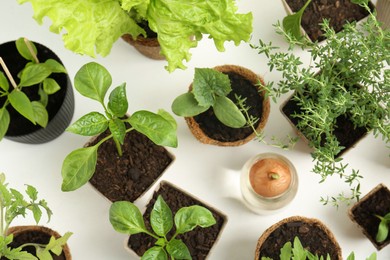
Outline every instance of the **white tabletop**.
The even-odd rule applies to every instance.
[[[346,206],[336,209],[330,206],[324,206],[319,202],[320,196],[335,195],[341,191],[348,192],[348,187],[336,177],[330,179],[325,183],[319,185],[319,177],[310,172],[312,165],[310,150],[301,140],[292,151],[285,151],[253,141],[243,146],[230,148],[212,146],[199,143],[191,134],[182,118],[176,117],[178,124],[179,148],[170,150],[177,158],[160,180],[167,180],[179,186],[224,212],[228,217],[228,222],[220,239],[211,252],[209,259],[253,259],[257,240],[266,228],[285,217],[296,215],[318,218],[332,230],[343,250],[344,258],[353,250],[357,259],[363,259],[377,250],[348,218]],[[41,197],[47,200],[54,213],[50,223],[44,224],[62,233],[71,230],[74,234],[68,242],[75,260],[92,259],[96,260],[121,259],[133,259],[123,247],[126,236],[115,232],[108,221],[109,203],[88,184],[75,192],[63,193],[60,188],[62,180],[60,172],[63,159],[71,151],[82,146],[88,138],[65,133],[49,143],[38,145],[27,145],[6,140],[0,141],[0,170],[6,174],[11,187],[24,189],[24,184],[30,184],[37,187]],[[113,77],[113,86],[126,81],[130,107],[129,112],[144,109],[155,111],[161,107],[169,111],[173,98],[185,91],[191,82],[195,67],[211,67],[224,64],[234,64],[246,67],[263,76],[267,82],[280,80],[279,75],[269,72],[266,59],[244,43],[237,47],[230,43],[225,44],[227,50],[221,53],[216,50],[211,40],[203,39],[196,49],[192,49],[192,58],[186,70],[177,70],[170,74],[164,68],[166,61],[155,61],[144,57],[122,40],[117,41],[109,56],[94,60],[107,67]],[[300,180],[300,185],[297,196],[291,204],[281,212],[273,215],[263,216],[256,215],[247,209],[242,202],[239,183],[240,169],[248,158],[263,152],[277,152],[289,158],[297,168]],[[15,0],[2,0],[0,6],[0,42],[12,41],[22,36],[50,47],[63,61],[72,79],[79,68],[93,58],[77,55],[66,49],[59,35],[49,32],[50,21],[46,20],[42,27],[32,18],[33,13],[30,4],[18,5]],[[353,168],[359,169],[364,178],[361,183],[361,190],[364,195],[380,182],[390,187],[389,164],[389,151],[381,140],[370,135],[344,156]],[[254,16],[254,30],[251,42],[256,44],[260,38],[267,42],[271,41],[278,45],[286,46],[284,40],[274,33],[272,24],[286,16],[281,1],[246,1],[238,2],[240,12],[252,11]],[[269,120],[265,130],[267,136],[277,135],[282,137],[294,133],[279,111],[279,103],[273,103]],[[76,109],[73,120],[93,110],[100,109],[98,103],[87,99],[75,92]],[[390,259],[390,245],[378,252],[378,259]],[[135,203],[142,207],[147,201],[156,185]],[[15,224],[32,224],[34,219],[30,216],[26,219],[18,219]],[[306,63],[308,56],[301,50],[299,54]]]

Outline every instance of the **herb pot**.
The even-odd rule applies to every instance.
[[[71,82],[68,75],[63,73],[53,73],[50,77],[54,79],[60,85],[61,89],[57,92],[49,96],[48,100],[47,109],[49,116],[49,122],[45,128],[35,125],[21,115],[11,106],[7,106],[10,116],[10,124],[4,138],[14,141],[23,143],[36,144],[44,143],[52,140],[62,134],[70,123],[74,112],[74,96]],[[19,80],[17,74],[24,68],[28,61],[19,55],[15,45],[15,41],[0,44],[0,55],[7,65],[15,81]],[[45,46],[34,42],[38,52],[38,58],[43,61],[49,59],[53,59],[63,64],[57,55]],[[38,85],[28,87],[25,93],[31,100],[39,100]],[[0,107],[5,102],[0,97]]]
[[[389,29],[390,27],[390,0],[378,0],[376,5],[377,17],[378,21],[382,22],[382,25],[383,29]]]
[[[235,65],[224,65],[214,67],[214,69],[228,75],[231,82],[232,90],[228,96],[232,101],[236,100],[235,95],[236,94],[246,99],[247,105],[251,107],[249,113],[259,119],[255,127],[258,132],[261,132],[265,126],[269,116],[270,108],[270,102],[268,97],[265,97],[265,91],[259,88],[259,83],[265,84],[264,83],[263,79],[247,68]],[[232,128],[224,125],[217,119],[212,109],[210,109],[194,117],[186,117],[185,120],[191,132],[201,143],[222,146],[237,146],[242,145],[252,140],[256,135],[250,127],[236,128]],[[191,91],[192,87],[192,83],[189,88]]]
[[[383,216],[390,212],[390,192],[388,188],[383,184],[379,184],[374,188],[360,200],[351,207],[348,213],[350,218],[359,228],[362,232],[371,242],[377,250],[380,250],[389,244],[390,244],[390,235],[382,242],[376,242],[376,236],[380,220],[376,215]]]
[[[21,245],[26,243],[30,243],[49,244],[50,237],[54,236],[57,239],[61,237],[59,233],[47,227],[41,226],[35,226],[16,226],[8,228],[8,234],[13,234],[14,238],[13,242],[9,245],[13,248],[19,247]],[[53,260],[71,260],[72,258],[68,244],[65,244],[62,249],[62,253],[58,256],[52,254]],[[34,255],[35,255],[35,247],[25,247],[25,250]]]
[[[177,236],[177,239],[181,239],[187,246],[193,259],[206,259],[209,255],[211,250],[216,244],[227,222],[227,216],[211,206],[169,182],[165,181],[161,181],[158,188],[154,192],[144,211],[143,216],[147,229],[151,230],[150,221],[150,214],[154,204],[158,196],[161,195],[172,211],[173,215],[181,208],[193,205],[197,205],[202,206],[211,211],[217,223],[207,228],[200,228],[198,227],[189,232]],[[142,233],[138,234],[132,235],[126,241],[126,248],[133,254],[140,256],[142,256],[146,250],[154,245],[155,240],[149,236]],[[172,236],[169,232],[167,237]]]
[[[157,60],[165,60],[164,56],[160,54],[161,48],[159,43],[157,39],[157,37],[147,38],[146,38],[142,36],[138,36],[135,40],[130,34],[126,34],[122,36],[123,41],[124,40],[131,45],[138,51],[145,56],[152,59]]]
[[[295,237],[299,238],[303,247],[315,255],[322,256],[330,255],[330,259],[335,260],[342,260],[342,254],[341,249],[333,234],[320,220],[301,216],[293,216],[284,219],[276,223],[264,231],[264,232],[258,240],[255,253],[255,260],[259,260],[263,257],[269,257],[273,259],[279,259],[280,250],[287,241],[293,243]]]
[[[273,153],[265,153],[254,156],[243,165],[240,181],[241,181],[241,191],[244,203],[248,208],[258,214],[265,214],[274,213],[290,203],[294,198],[298,189],[298,177],[297,172],[293,164],[285,157],[281,155]]]

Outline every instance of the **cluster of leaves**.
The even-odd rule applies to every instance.
[[[140,259],[156,259],[163,260],[168,259],[168,255],[173,259],[192,259],[188,248],[183,241],[177,238],[180,234],[186,233],[197,227],[207,228],[215,224],[216,221],[211,212],[207,209],[199,205],[195,205],[179,209],[174,216],[171,210],[160,194],[155,203],[151,212],[150,221],[153,232],[148,230],[145,225],[141,212],[135,205],[129,202],[125,201],[116,202],[111,205],[109,217],[111,223],[114,229],[118,232],[131,235],[140,233],[144,233],[156,239],[155,245],[147,250]],[[175,225],[174,233],[172,236],[173,225]],[[167,238],[169,234],[170,239]]]
[[[333,133],[337,127],[336,123],[338,118],[347,115],[356,127],[365,127],[368,131],[372,130],[375,137],[381,136],[387,144],[390,140],[389,110],[390,104],[390,71],[387,67],[390,63],[390,31],[382,29],[375,16],[370,10],[365,0],[361,4],[370,14],[368,18],[360,27],[355,23],[347,24],[341,32],[337,33],[329,26],[329,22],[325,20],[322,25],[327,40],[326,44],[316,44],[303,37],[298,40],[288,32],[283,31],[279,24],[276,25],[278,32],[284,35],[289,42],[290,46],[287,52],[276,52],[272,43],[267,44],[260,40],[259,46],[251,46],[268,57],[271,71],[275,69],[281,72],[283,78],[275,88],[272,82],[264,86],[274,101],[282,95],[290,91],[294,92],[292,99],[300,108],[300,112],[292,115],[298,120],[297,128],[306,136],[314,150],[312,154],[315,164],[313,171],[321,176],[321,182],[325,181],[328,176],[338,175],[351,187],[351,197],[341,193],[336,197],[321,198],[324,204],[331,202],[337,207],[341,201],[348,203],[360,197],[359,180],[362,176],[355,169],[350,173],[345,173],[348,165],[342,163],[342,158],[337,156],[343,148]],[[309,66],[302,68],[303,62],[291,52],[296,45],[309,47],[312,60]]]
[[[110,73],[101,65],[94,62],[90,62],[81,67],[75,76],[74,85],[77,91],[84,96],[97,101],[103,106],[104,114],[93,111],[83,116],[66,129],[67,131],[84,136],[94,136],[102,133],[108,129],[111,133],[94,145],[89,147],[80,148],[73,151],[65,158],[62,167],[62,175],[63,179],[62,188],[63,191],[71,191],[79,188],[86,183],[93,175],[95,171],[97,160],[97,151],[99,146],[104,142],[111,138],[114,140],[120,157],[122,154],[121,146],[124,142],[126,133],[135,130],[143,134],[156,144],[164,146],[177,147],[176,122],[172,116],[167,112],[159,109],[158,114],[143,110],[135,112],[129,116],[127,115],[128,103],[126,93],[126,84],[124,83],[113,89],[109,96],[107,106],[105,103],[105,96],[112,83],[112,79]]]
[[[63,39],[66,47],[75,52],[95,56],[95,51],[103,56],[107,55],[110,51],[114,42],[124,34],[131,34],[134,38],[141,34],[146,37],[146,31],[138,25],[146,20],[150,29],[157,33],[162,53],[166,58],[168,62],[167,70],[171,72],[177,68],[184,69],[183,60],[188,61],[191,57],[189,50],[197,46],[197,42],[202,39],[204,33],[214,40],[216,48],[220,51],[224,51],[224,42],[232,41],[237,45],[242,41],[249,41],[252,30],[252,14],[239,14],[234,0],[193,0],[189,1],[147,0],[109,0],[103,1],[87,0],[83,1],[53,0],[18,0],[19,3],[31,2],[34,12],[34,18],[41,24],[45,16],[49,17],[53,23],[49,29],[54,32],[59,34],[66,30]],[[195,40],[190,39],[195,35]]]
[[[0,225],[0,257],[4,257],[8,259],[21,259],[32,260],[36,259],[45,260],[52,260],[51,252],[59,256],[62,251],[62,246],[65,245],[72,233],[68,232],[58,239],[51,237],[49,243],[46,245],[31,243],[24,244],[16,248],[9,247],[9,245],[13,240],[13,234],[8,234],[8,230],[14,219],[20,216],[25,217],[27,212],[30,211],[33,215],[35,221],[38,224],[42,216],[42,209],[46,212],[49,222],[52,212],[44,199],[38,200],[38,192],[33,186],[27,185],[25,191],[28,197],[27,201],[20,192],[12,188],[8,188],[8,184],[5,181],[5,176],[2,172],[0,175]],[[31,246],[35,247],[37,257],[23,250],[23,247]]]
[[[8,104],[11,106],[20,114],[34,124],[37,124],[43,127],[46,127],[48,120],[48,113],[46,109],[48,101],[48,96],[57,92],[60,88],[57,82],[53,79],[49,77],[52,73],[67,73],[64,67],[60,63],[53,59],[49,59],[41,63],[39,61],[37,57],[37,51],[36,46],[25,38],[20,38],[15,41],[16,47],[20,55],[28,61],[25,67],[17,74],[20,79],[19,84],[16,83],[3,60],[0,58],[0,62],[6,74],[0,71],[0,97],[5,98],[5,101],[0,109],[0,141],[4,136],[8,129],[10,121],[10,115],[7,109]],[[39,87],[38,92],[40,96],[40,101],[31,101],[27,95],[23,91],[24,88],[29,88],[32,87]]]
[[[376,217],[380,219],[380,222],[378,227],[378,231],[376,237],[376,241],[378,242],[382,242],[386,240],[389,235],[390,223],[390,212],[383,216],[376,215]]]

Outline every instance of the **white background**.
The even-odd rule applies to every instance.
[[[176,156],[176,160],[162,178],[172,182],[224,212],[228,217],[228,222],[218,242],[209,255],[209,259],[253,259],[257,240],[266,228],[285,217],[301,215],[320,219],[333,231],[346,257],[351,251],[355,251],[356,259],[363,259],[376,250],[347,216],[348,207],[335,208],[322,205],[319,201],[320,196],[335,195],[341,191],[348,192],[348,187],[336,177],[330,179],[325,183],[319,184],[319,177],[310,172],[312,163],[309,149],[301,140],[293,151],[284,151],[253,141],[241,147],[216,147],[199,143],[191,134],[182,118],[176,117],[178,124],[179,148],[169,150]],[[68,242],[75,260],[134,259],[123,247],[126,236],[115,232],[108,221],[109,202],[98,194],[89,184],[74,192],[67,193],[61,192],[61,164],[66,155],[86,142],[88,138],[66,133],[44,145],[29,145],[3,140],[0,144],[0,170],[6,174],[11,187],[24,190],[24,183],[38,187],[41,198],[46,198],[54,213],[50,223],[44,224],[63,233],[67,231],[75,232]],[[281,76],[269,72],[266,59],[244,43],[237,47],[230,43],[225,45],[226,51],[221,53],[216,50],[211,40],[203,39],[196,49],[192,49],[192,58],[186,70],[177,70],[170,74],[164,68],[167,62],[150,60],[120,39],[114,46],[109,56],[94,60],[105,66],[112,74],[114,87],[126,81],[130,106],[129,112],[144,109],[155,111],[161,107],[169,111],[171,103],[176,96],[186,91],[192,79],[195,67],[211,67],[224,64],[234,64],[246,67],[263,76],[266,81],[278,81]],[[285,155],[294,163],[299,173],[300,185],[296,198],[286,209],[277,214],[265,216],[256,215],[243,206],[239,186],[240,169],[248,158],[263,152],[275,152]],[[23,36],[50,47],[63,61],[72,80],[79,67],[94,59],[75,54],[64,48],[61,37],[48,31],[49,23],[47,19],[42,27],[32,18],[33,13],[30,4],[18,5],[15,0],[2,0],[0,4],[0,42],[7,42]],[[390,187],[389,165],[389,151],[381,140],[370,135],[345,155],[345,159],[364,176],[361,189],[364,195],[380,182]],[[243,0],[238,3],[241,13],[252,11],[254,18],[254,30],[251,43],[257,44],[259,38],[286,47],[284,40],[274,33],[272,25],[283,18],[286,14],[281,1],[255,1]],[[294,132],[279,111],[279,104],[272,103],[271,113],[265,132],[267,136],[285,136]],[[76,109],[73,121],[92,110],[100,109],[98,102],[90,101],[75,92]],[[378,252],[378,259],[390,259],[390,246]],[[142,207],[148,200],[155,186],[135,203]],[[26,220],[18,219],[14,224],[29,224],[34,222],[30,215]],[[298,51],[304,62],[308,62],[306,53]]]

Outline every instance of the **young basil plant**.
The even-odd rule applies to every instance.
[[[284,18],[282,22],[284,31],[288,33],[289,33],[298,40],[301,36],[301,30],[300,28],[301,24],[302,16],[304,12],[312,0],[308,0],[305,4],[298,12],[288,15]]]
[[[211,107],[219,121],[225,125],[234,128],[239,128],[246,125],[246,119],[236,104],[230,99],[227,96],[232,90],[229,77],[225,74],[216,70],[208,68],[195,68],[195,74],[191,91],[177,97],[172,104],[172,110],[176,115],[186,117],[192,117],[204,112]]]
[[[116,145],[119,156],[123,155],[121,145],[123,145],[126,133],[135,130],[143,134],[156,144],[164,146],[177,147],[176,122],[172,116],[167,112],[163,110],[154,113],[144,110],[139,111],[127,116],[128,103],[126,95],[126,84],[124,83],[118,86],[112,90],[109,96],[107,106],[105,103],[106,94],[111,85],[112,81],[110,73],[101,65],[94,62],[90,62],[81,67],[75,76],[74,85],[77,91],[84,96],[97,101],[101,104],[104,110],[104,114],[94,111],[83,116],[66,129],[67,131],[84,136],[94,136],[102,133],[108,129],[111,133],[95,145],[89,147],[77,149],[70,153],[64,160],[62,167],[62,175],[63,179],[62,188],[63,191],[72,191],[77,189],[84,185],[93,175],[95,171],[97,160],[97,151],[99,146],[108,139],[112,138]]]
[[[389,235],[390,223],[390,212],[384,216],[374,215],[381,220],[379,224],[377,233],[376,237],[376,241],[380,243],[381,242],[385,241]]]
[[[5,97],[5,101],[0,108],[0,141],[7,132],[10,122],[10,115],[7,106],[10,105],[19,113],[34,124],[38,124],[42,127],[46,127],[48,122],[48,113],[46,109],[48,101],[48,96],[57,92],[60,88],[59,84],[53,79],[49,77],[53,73],[67,73],[63,65],[53,59],[49,59],[41,63],[38,59],[36,46],[25,38],[19,38],[15,43],[19,54],[24,58],[29,61],[23,69],[18,73],[19,81],[18,85],[12,76],[2,58],[0,56],[0,62],[5,74],[0,71],[0,97]],[[26,88],[32,87],[39,87],[38,92],[40,96],[40,100],[36,101],[31,101],[27,95],[22,91]]]
[[[141,259],[156,259],[163,260],[168,259],[168,255],[173,259],[192,259],[188,248],[183,241],[177,238],[181,234],[187,233],[197,227],[207,228],[215,224],[216,221],[211,212],[207,209],[201,206],[197,205],[182,208],[177,211],[174,217],[172,211],[164,200],[160,194],[152,208],[150,220],[152,231],[149,231],[146,227],[140,210],[132,203],[125,201],[114,202],[111,206],[109,216],[110,221],[114,229],[118,232],[131,235],[140,233],[144,233],[156,239],[155,245],[147,250],[144,254]],[[168,239],[168,234],[172,229],[175,224],[174,234]]]
[[[60,255],[62,251],[62,246],[65,245],[68,239],[73,233],[68,232],[58,239],[51,237],[49,243],[45,245],[34,243],[30,243],[24,244],[16,248],[12,248],[9,246],[13,240],[13,234],[8,234],[8,230],[14,219],[20,216],[25,217],[27,211],[30,211],[33,215],[36,225],[40,222],[42,215],[42,211],[46,212],[49,222],[52,215],[52,212],[44,199],[38,199],[38,193],[35,187],[26,184],[26,192],[28,199],[26,200],[22,193],[12,188],[9,188],[7,183],[5,183],[5,177],[4,173],[0,173],[0,209],[2,213],[0,228],[0,258],[4,257],[7,259],[21,259],[32,260],[36,259],[45,260],[51,260],[53,259],[51,254]],[[37,257],[23,250],[26,246],[31,246],[35,247]]]

